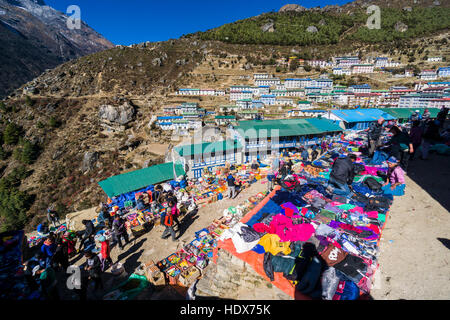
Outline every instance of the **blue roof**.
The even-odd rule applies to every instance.
[[[274,95],[261,95],[261,98],[273,98],[276,96]]]
[[[364,85],[356,85],[350,86],[353,88],[370,88],[370,85],[366,84],[362,84]]]
[[[290,80],[295,80],[299,81],[297,80],[304,81],[311,81],[311,79],[309,78],[287,78],[289,79],[285,79],[285,81]]]
[[[361,109],[339,110],[331,110],[332,113],[344,121],[348,123],[357,122],[369,122],[378,120],[381,117],[387,120],[392,120],[397,119],[386,112],[378,109],[372,108],[370,109]]]
[[[159,116],[158,115],[157,120],[168,120],[181,119],[184,117],[180,116]]]

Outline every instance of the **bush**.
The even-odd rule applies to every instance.
[[[2,223],[0,227],[0,231],[8,231],[22,229],[27,221],[27,212],[33,203],[34,197],[26,192],[18,190],[22,180],[28,176],[29,174],[23,166],[15,169],[6,177],[0,179],[0,216],[2,219]]]
[[[38,158],[39,154],[39,148],[34,144],[27,140],[23,140],[22,145],[22,146],[15,149],[14,152],[14,158],[25,164],[31,164]]]
[[[34,101],[28,96],[25,97],[25,102],[27,106],[32,106],[34,103]]]
[[[49,120],[49,126],[52,128],[56,128],[60,126],[61,124],[61,122],[53,117],[52,116]]]
[[[16,145],[19,140],[20,134],[21,136],[22,131],[20,127],[14,123],[9,123],[6,127],[4,131],[3,138],[4,143],[5,143],[9,145]]]

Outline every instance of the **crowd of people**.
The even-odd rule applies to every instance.
[[[30,288],[39,288],[47,299],[59,299],[57,284],[57,271],[66,272],[72,258],[85,256],[86,261],[82,267],[82,286],[78,291],[81,299],[85,298],[86,288],[90,282],[94,282],[94,291],[103,288],[102,273],[112,266],[111,247],[117,244],[122,251],[130,241],[123,212],[119,209],[112,217],[107,204],[101,203],[96,225],[90,220],[83,220],[84,230],[77,232],[66,231],[61,233],[51,232],[49,226],[55,228],[61,224],[58,213],[51,207],[47,209],[47,221],[38,226],[38,233],[45,236],[39,249],[33,257],[24,263],[27,281]],[[432,118],[426,109],[422,115],[418,112],[414,113],[406,126],[393,123],[387,123],[381,118],[366,131],[367,143],[366,154],[375,162],[382,152],[388,165],[388,172],[383,178],[384,182],[378,186],[374,182],[374,187],[379,188],[386,194],[401,196],[405,191],[405,175],[410,161],[419,157],[424,160],[428,159],[430,147],[436,143],[449,143],[449,130],[443,127],[448,113],[448,108],[442,108],[436,118]],[[161,238],[166,239],[171,237],[172,241],[177,241],[176,231],[180,232],[181,203],[185,200],[182,194],[176,194],[170,185],[155,185],[150,202],[145,202],[141,195],[136,200],[135,209],[139,211],[148,210],[160,214],[160,223],[165,229]],[[349,201],[354,195],[352,184],[358,172],[357,155],[350,153],[334,152],[334,158],[326,191]],[[275,184],[282,184],[293,171],[293,163],[286,150],[280,153],[272,155],[264,165],[270,167],[267,176],[267,190],[272,191]],[[333,141],[325,139],[309,147],[301,147],[295,151],[305,165],[310,165],[322,155],[331,151]],[[228,167],[225,175],[229,198],[234,199],[240,186],[231,172],[233,168]],[[255,158],[250,165],[252,171],[257,172],[263,164]],[[101,249],[97,249],[96,240],[101,243]]]

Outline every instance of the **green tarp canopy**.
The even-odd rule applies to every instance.
[[[415,113],[415,110],[419,110],[421,115],[422,115],[425,109],[426,108],[377,108],[380,110],[389,114],[398,119],[409,119],[410,116],[414,113]],[[428,108],[429,111],[432,118],[436,117],[440,110],[437,108]]]
[[[166,163],[160,164],[146,168],[110,177],[98,183],[100,186],[109,197],[117,196],[126,193],[144,188],[151,185],[174,179],[173,166],[173,162]],[[176,176],[185,175],[185,171],[180,163],[175,166]]]
[[[178,146],[173,149],[182,157],[201,154],[209,154],[213,152],[218,153],[225,151],[243,148],[240,142],[236,140],[222,140],[224,141],[212,142],[207,142],[199,144],[194,144]]]
[[[343,130],[339,125],[327,119],[310,118],[312,119],[294,119],[272,120],[263,120],[239,121],[235,129],[238,132],[245,138],[255,138],[267,135],[267,137],[271,137],[277,134],[278,129],[278,136],[283,137],[309,135],[320,134],[330,132],[339,132]]]

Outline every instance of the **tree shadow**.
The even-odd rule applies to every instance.
[[[415,182],[433,198],[437,201],[448,211],[450,210],[450,186],[447,182],[450,177],[450,158],[447,156],[440,155],[436,153],[431,153],[429,159],[430,160],[421,160],[416,154],[416,159],[409,161],[408,176]]]
[[[437,240],[438,240],[448,249],[450,249],[450,241],[449,239],[441,238],[437,238]]]

